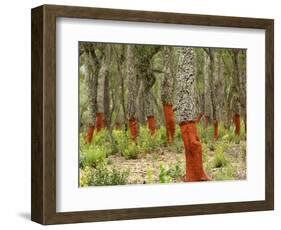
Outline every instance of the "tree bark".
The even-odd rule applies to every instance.
[[[209,122],[212,112],[211,96],[210,83],[210,59],[209,55],[205,49],[204,50],[204,72],[203,70],[204,76],[204,109],[205,123],[205,127],[207,128],[209,124]]]
[[[235,127],[235,134],[238,136],[240,136],[240,91],[240,82],[239,64],[239,50],[234,50],[233,48],[232,53],[233,71],[233,75],[232,93],[233,91],[232,102],[233,120]]]
[[[97,92],[98,78],[98,74],[100,67],[97,56],[96,55],[94,46],[91,44],[86,43],[82,43],[81,46],[81,50],[83,50],[83,55],[85,55],[85,76],[86,90],[88,105],[89,117],[89,121],[88,128],[85,140],[86,140],[86,143],[90,143],[92,139],[93,134],[95,125],[97,106]]]
[[[196,69],[194,57],[194,49],[190,47],[179,48],[179,57],[177,79],[177,120],[180,126],[185,149],[186,165],[186,176],[185,181],[202,181],[209,180],[205,173],[203,168],[202,155],[202,147],[197,133],[196,122],[196,112],[195,103],[194,86],[196,75]]]
[[[240,99],[241,113],[242,119],[243,117],[245,131],[246,133],[247,122],[246,103],[246,65],[246,50],[240,50],[239,54],[239,71],[240,89]]]
[[[105,67],[104,78],[104,96],[103,100],[104,100],[104,122],[105,127],[109,130],[111,130],[111,121],[110,102],[110,73],[111,55],[111,45],[109,44],[107,44],[105,48],[105,64],[104,62]]]
[[[126,116],[125,95],[125,82],[126,74],[124,73],[125,67],[124,69],[125,59],[125,47],[124,45],[120,45],[120,49],[113,49],[115,55],[115,59],[117,64],[117,68],[118,76],[116,86],[114,90],[117,94],[115,98],[115,111],[116,115],[115,124],[116,129],[121,129],[123,125],[123,124],[126,120]]]
[[[174,95],[174,79],[172,73],[172,48],[167,46],[165,46],[163,52],[164,50],[164,70],[163,68],[164,77],[162,82],[161,93],[161,98],[163,106],[166,130],[166,135],[167,141],[168,143],[172,143],[174,139],[175,131],[175,122],[174,113],[172,107],[173,107]]]
[[[135,59],[133,51],[134,47],[133,45],[128,45],[127,48],[127,70],[126,72],[128,80],[128,87],[129,91],[128,93],[127,110],[128,116],[129,126],[131,137],[131,139],[136,140],[138,133],[137,129],[136,108],[137,87],[137,81],[135,67]]]
[[[155,82],[155,77],[153,73],[152,62],[153,56],[159,51],[159,47],[137,46],[137,68],[138,80],[140,83],[138,98],[138,116],[141,123],[146,121],[152,135],[155,133],[156,123],[154,115],[154,111],[153,94],[152,88]]]

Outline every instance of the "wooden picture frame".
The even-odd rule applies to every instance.
[[[49,5],[45,5],[32,9],[32,122],[32,156],[31,160],[32,166],[31,190],[32,194],[31,219],[36,222],[43,224],[57,224],[83,222],[135,219],[193,215],[268,210],[274,210],[274,72],[274,20],[266,19],[231,17],[187,14],[155,12],[109,9],[82,7]],[[266,38],[265,65],[266,110],[265,161],[265,201],[259,201],[206,204],[171,206],[104,210],[96,211],[56,212],[56,21],[56,17],[64,17],[139,22],[162,23],[226,27],[264,29]]]

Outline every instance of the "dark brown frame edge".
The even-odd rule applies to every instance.
[[[274,206],[274,89],[274,21],[269,19],[248,18],[202,15],[124,10],[52,5],[45,5],[33,8],[31,13],[32,23],[32,93],[32,125],[31,188],[31,220],[43,224],[53,224],[100,221],[180,216],[204,214],[226,213],[250,211],[273,210]],[[266,171],[265,193],[267,198],[263,201],[257,201],[226,203],[191,205],[156,207],[111,210],[70,212],[56,213],[56,207],[56,17],[65,17],[128,21],[139,22],[185,24],[191,25],[214,26],[248,28],[264,29],[266,33],[266,128],[266,159],[265,163]]]

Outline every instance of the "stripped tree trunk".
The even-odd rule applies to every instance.
[[[232,78],[233,72],[233,67],[232,62],[229,63],[225,62],[225,57],[223,60],[224,69],[226,69],[227,73],[224,77],[226,83],[224,84],[224,88],[223,93],[224,93],[223,112],[223,118],[224,128],[229,130],[230,126],[231,126],[232,116],[232,108],[231,110],[232,102],[232,92],[233,76]],[[229,52],[224,52],[224,54],[226,57],[230,55],[231,57],[231,52],[227,51]]]
[[[172,143],[174,138],[175,132],[175,121],[174,114],[172,106],[173,108],[174,83],[174,79],[172,73],[172,62],[171,64],[172,56],[172,48],[165,45],[164,50],[164,70],[163,68],[164,77],[162,82],[161,93],[161,98],[163,106],[165,122],[166,130],[166,135],[168,143]]]
[[[109,44],[107,44],[105,48],[105,59],[104,63],[105,67],[104,76],[104,99],[103,97],[104,105],[104,124],[107,129],[111,131],[111,126],[110,128],[111,122],[110,103],[110,78],[110,73],[111,55],[111,45]]]
[[[128,87],[129,91],[128,93],[127,110],[129,125],[130,132],[132,140],[136,140],[138,131],[137,130],[136,108],[137,87],[137,81],[135,67],[135,60],[133,52],[134,48],[134,46],[132,45],[128,45],[127,48],[127,70],[126,72],[128,80]]]
[[[140,121],[142,122],[146,119],[147,125],[152,135],[154,135],[156,128],[156,121],[154,115],[154,110],[153,93],[152,88],[156,80],[152,68],[152,60],[154,55],[158,52],[159,48],[158,47],[154,47],[139,46],[137,48],[137,52],[138,64],[137,62],[138,79],[140,86],[138,96],[138,116]]]
[[[240,91],[240,97],[241,115],[242,117],[244,122],[245,132],[246,132],[247,123],[246,104],[246,50],[240,50],[239,54],[239,64],[238,62],[239,70],[239,75],[240,85],[239,83]]]
[[[221,71],[220,62],[220,57],[219,50],[214,48],[206,48],[205,51],[208,54],[209,58],[209,67],[206,69],[210,72],[207,74],[208,78],[208,82],[204,82],[210,86],[205,85],[205,87],[209,87],[210,91],[210,107],[211,112],[209,116],[211,119],[213,124],[214,130],[213,136],[215,140],[217,140],[219,135],[218,131],[218,127],[219,119],[218,121],[220,99],[218,95],[220,91],[223,91],[223,88],[219,86],[221,86],[220,71]]]
[[[147,124],[149,129],[151,133],[151,135],[154,135],[156,130],[156,123],[154,115],[154,110],[153,105],[154,107],[153,99],[152,90],[151,90],[155,80],[154,76],[151,75],[148,79],[145,79],[144,97],[145,107],[145,113],[147,120]]]
[[[118,77],[116,87],[117,96],[115,99],[115,105],[116,103],[115,112],[116,112],[115,127],[117,129],[121,129],[121,128],[126,120],[126,115],[125,96],[125,86],[124,88],[125,82],[125,75],[124,70],[125,70],[124,66],[125,62],[125,46],[121,45],[119,53],[118,50],[114,49],[115,57],[116,57],[117,67]]]
[[[216,141],[219,137],[219,133],[218,128],[220,111],[222,106],[224,95],[223,96],[224,88],[224,83],[223,85],[224,80],[222,72],[223,71],[221,58],[220,51],[217,49],[212,48],[211,50],[210,48],[211,62],[211,76],[212,74],[211,81],[211,92],[212,110],[213,112],[212,116],[214,129],[214,134],[213,136]]]
[[[81,51],[82,49],[84,56],[85,54],[85,76],[86,90],[88,105],[89,117],[89,121],[88,128],[85,140],[88,144],[91,142],[95,126],[96,115],[97,107],[97,94],[98,74],[100,66],[97,58],[95,52],[95,50],[91,44],[85,43],[81,45]]]
[[[210,117],[212,113],[211,97],[210,84],[210,58],[206,51],[205,49],[204,56],[204,107],[205,123],[205,127],[207,128],[209,124]]]
[[[215,102],[216,108],[215,106],[217,119],[214,123],[214,139],[217,140],[219,136],[219,132],[218,127],[219,122],[222,121],[223,113],[222,114],[224,103],[225,94],[224,96],[225,83],[224,70],[224,65],[222,57],[222,53],[220,51],[216,51],[218,52],[217,55],[216,59],[218,59],[215,62],[217,66],[216,67],[216,73],[214,77],[214,82],[215,98]]]
[[[196,69],[194,57],[194,49],[190,47],[179,48],[179,57],[177,78],[177,92],[176,96],[177,120],[180,126],[185,149],[186,165],[186,176],[185,181],[200,181],[209,180],[205,173],[203,168],[202,155],[202,148],[197,132],[196,124],[195,119],[196,119],[195,96],[194,86],[196,75]]]
[[[233,70],[233,75],[232,93],[233,91],[232,102],[233,120],[235,127],[235,134],[238,136],[240,136],[240,93],[239,91],[240,87],[239,61],[239,50],[232,50],[232,54]]]
[[[97,132],[102,131],[100,130],[104,128],[104,103],[105,81],[106,75],[108,70],[107,69],[105,61],[106,56],[103,56],[101,67],[101,68],[99,72],[98,84],[97,99],[97,104],[96,123],[96,128]]]
[[[197,116],[196,119],[196,123],[200,123],[201,119],[203,118],[204,112],[204,86],[202,89],[202,79],[200,79],[200,75],[198,73],[198,77],[196,79],[195,88],[196,94],[195,92],[196,100],[196,112]],[[204,62],[204,52],[202,48],[197,48],[199,49],[195,49],[195,57],[196,69],[199,69],[200,67],[200,63],[201,61]],[[204,83],[204,73],[203,75],[203,85]]]

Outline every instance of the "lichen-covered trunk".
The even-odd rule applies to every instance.
[[[101,67],[99,73],[98,83],[97,98],[97,103],[96,124],[96,128],[97,132],[98,132],[105,127],[105,123],[107,128],[109,127],[109,118],[110,120],[109,111],[109,98],[109,76],[110,58],[111,60],[110,53],[110,49],[111,49],[110,45],[106,45],[104,49],[105,51],[102,61]]]
[[[204,111],[205,123],[205,127],[208,127],[210,118],[212,113],[211,97],[210,84],[210,59],[209,55],[205,52],[204,53],[204,72],[203,70],[204,78]]]
[[[126,121],[126,112],[125,97],[126,91],[125,86],[126,78],[125,57],[126,47],[123,45],[121,45],[120,55],[115,49],[116,60],[117,64],[118,80],[116,91],[118,92],[118,96],[116,98],[116,111],[117,109],[116,122],[119,123],[120,123],[121,128],[123,123]],[[117,126],[118,128],[118,123]]]
[[[224,100],[224,84],[223,63],[220,51],[219,49],[212,49],[214,48],[210,49],[211,60],[211,66],[212,64],[211,71],[211,92],[212,110],[213,114],[212,115],[214,130],[214,134],[213,136],[215,140],[217,140],[219,136],[218,126],[223,105]]]
[[[186,165],[186,176],[185,181],[200,181],[209,180],[205,173],[203,168],[202,153],[202,146],[199,139],[196,126],[196,116],[194,82],[195,84],[196,72],[195,59],[194,49],[190,47],[186,47],[182,48],[179,48],[179,57],[177,78],[176,110],[177,120],[180,126],[185,149]]]
[[[104,62],[105,67],[104,78],[104,99],[103,97],[104,103],[104,124],[107,129],[111,131],[111,121],[110,102],[110,74],[111,56],[111,45],[107,44],[105,48],[105,64]]]
[[[172,74],[172,62],[171,64],[172,56],[172,48],[165,45],[164,50],[164,66],[163,73],[164,73],[161,90],[161,98],[163,106],[166,130],[166,135],[168,143],[172,143],[174,138],[175,132],[175,121],[173,109],[174,93],[174,78]]]
[[[148,127],[152,135],[154,135],[156,130],[156,121],[154,115],[154,108],[152,90],[153,85],[155,81],[155,77],[153,76],[151,72],[148,72],[144,79],[144,99],[145,105],[144,103],[145,109],[145,113]]]
[[[232,50],[232,57],[233,69],[233,73],[232,78],[233,76],[232,93],[233,93],[232,100],[232,101],[233,121],[235,126],[235,134],[238,136],[240,136],[240,84],[239,61],[239,51],[237,50]]]
[[[116,77],[116,84],[115,86],[112,90],[115,95],[112,95],[113,107],[115,115],[115,128],[119,130],[120,128],[121,130],[124,120],[123,108],[122,103],[122,80],[123,76],[119,73]]]
[[[157,53],[159,49],[154,47],[139,46],[137,49],[137,69],[138,81],[140,86],[138,96],[138,116],[139,120],[142,124],[146,121],[148,127],[152,135],[155,133],[156,127],[156,121],[154,115],[154,107],[153,92],[152,88],[156,80],[152,70],[152,64],[153,56]]]
[[[242,119],[243,117],[245,131],[246,133],[247,122],[246,103],[246,50],[240,50],[239,54],[239,65],[238,63],[239,68],[239,72],[240,88],[240,99],[241,113]]]
[[[136,108],[137,86],[137,81],[135,67],[135,59],[133,51],[134,47],[133,45],[128,45],[127,48],[127,71],[126,71],[128,82],[128,86],[129,92],[128,90],[127,110],[128,118],[131,137],[134,140],[136,140],[138,133],[137,129]]]
[[[87,102],[87,108],[89,112],[89,121],[86,135],[85,139],[86,143],[90,143],[91,142],[95,126],[96,117],[97,105],[97,90],[98,78],[99,64],[94,50],[91,45],[89,45],[83,44],[85,45],[81,45],[84,51],[85,61],[85,78],[86,92],[88,104]]]
[[[99,73],[98,82],[97,100],[97,104],[96,123],[96,128],[97,132],[104,128],[104,95],[105,83],[106,67],[104,61],[104,59]]]

